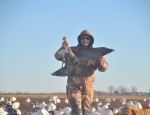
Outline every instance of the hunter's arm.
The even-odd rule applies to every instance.
[[[108,64],[105,60],[104,62],[98,62],[98,70],[102,72],[105,72],[108,68]]]

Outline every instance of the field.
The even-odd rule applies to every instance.
[[[49,103],[48,98],[49,97],[57,96],[61,101],[65,98],[66,98],[66,95],[64,94],[0,94],[0,97],[5,97],[9,99],[12,97],[16,97],[18,99],[15,101],[20,103],[20,107],[19,108],[22,112],[23,113],[28,112],[32,112],[38,109],[39,108],[33,108],[31,103],[34,101],[41,102],[41,101],[45,101],[46,105],[47,104]],[[95,95],[94,99],[95,98],[98,98],[100,102],[102,102],[104,105],[104,99],[107,98],[115,98],[116,100],[111,102],[109,106],[110,109],[113,109],[113,107],[117,107],[117,108],[121,106],[123,105],[119,102],[120,98],[125,98],[128,103],[128,101],[132,101],[136,100],[140,102],[144,109],[145,109],[149,108],[148,103],[149,99],[150,101],[150,96],[146,96],[132,95]],[[69,106],[70,105],[62,102],[61,102],[57,104],[56,103],[57,109],[67,107],[65,106]],[[26,97],[31,99],[31,102],[29,103],[25,102]],[[94,102],[90,105],[94,106],[97,104]],[[141,99],[146,98],[147,100],[148,101],[144,101]],[[0,102],[0,104],[5,104],[5,102]]]

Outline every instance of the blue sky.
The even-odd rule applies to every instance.
[[[80,0],[72,1],[66,0],[62,1],[38,0],[1,0],[0,3],[0,75],[0,91],[5,92],[15,92],[19,91],[26,92],[65,92],[67,77],[59,77],[53,76],[50,74],[61,67],[61,63],[55,59],[54,54],[61,46],[62,42],[62,37],[66,36],[70,46],[77,46],[77,37],[82,30],[86,29],[90,31],[93,36],[95,41],[93,47],[106,47],[116,49],[113,53],[106,55],[105,58],[109,65],[107,72],[95,72],[95,90],[108,91],[108,86],[112,85],[117,88],[122,85],[130,89],[132,86],[136,86],[138,91],[148,92],[150,84],[150,8],[150,0],[98,0],[92,1],[88,0],[78,1]]]

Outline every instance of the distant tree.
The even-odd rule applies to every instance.
[[[128,88],[127,88],[123,86],[119,86],[118,89],[119,93],[121,94],[125,94],[129,92]]]
[[[120,94],[118,90],[116,90],[115,89],[114,94]]]
[[[148,90],[149,96],[150,94],[150,85]]]
[[[102,91],[98,91],[94,90],[94,93],[97,94],[109,94],[106,92]]]
[[[113,94],[115,89],[111,84],[108,88],[108,93]]]
[[[94,92],[96,95],[98,93],[95,89]]]
[[[19,91],[15,92],[18,94],[22,94],[23,93]]]
[[[137,87],[133,86],[131,88],[131,93],[133,93],[137,92]]]

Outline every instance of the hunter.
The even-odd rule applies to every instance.
[[[94,90],[94,82],[95,78],[94,73],[97,68],[100,72],[104,72],[108,69],[108,65],[104,57],[103,56],[96,58],[96,61],[89,60],[88,63],[89,66],[75,68],[70,76],[68,76],[67,84],[66,89],[67,97],[68,99],[72,110],[71,115],[87,115],[91,104],[93,102]],[[80,34],[77,39],[78,41],[78,45],[75,47],[80,48],[92,48],[93,42],[94,44],[94,39],[93,37],[88,30],[83,30]],[[63,42],[61,47],[55,54],[55,58],[60,61],[63,61],[63,57],[58,52],[62,49],[66,49],[68,48],[68,44],[65,42]]]

